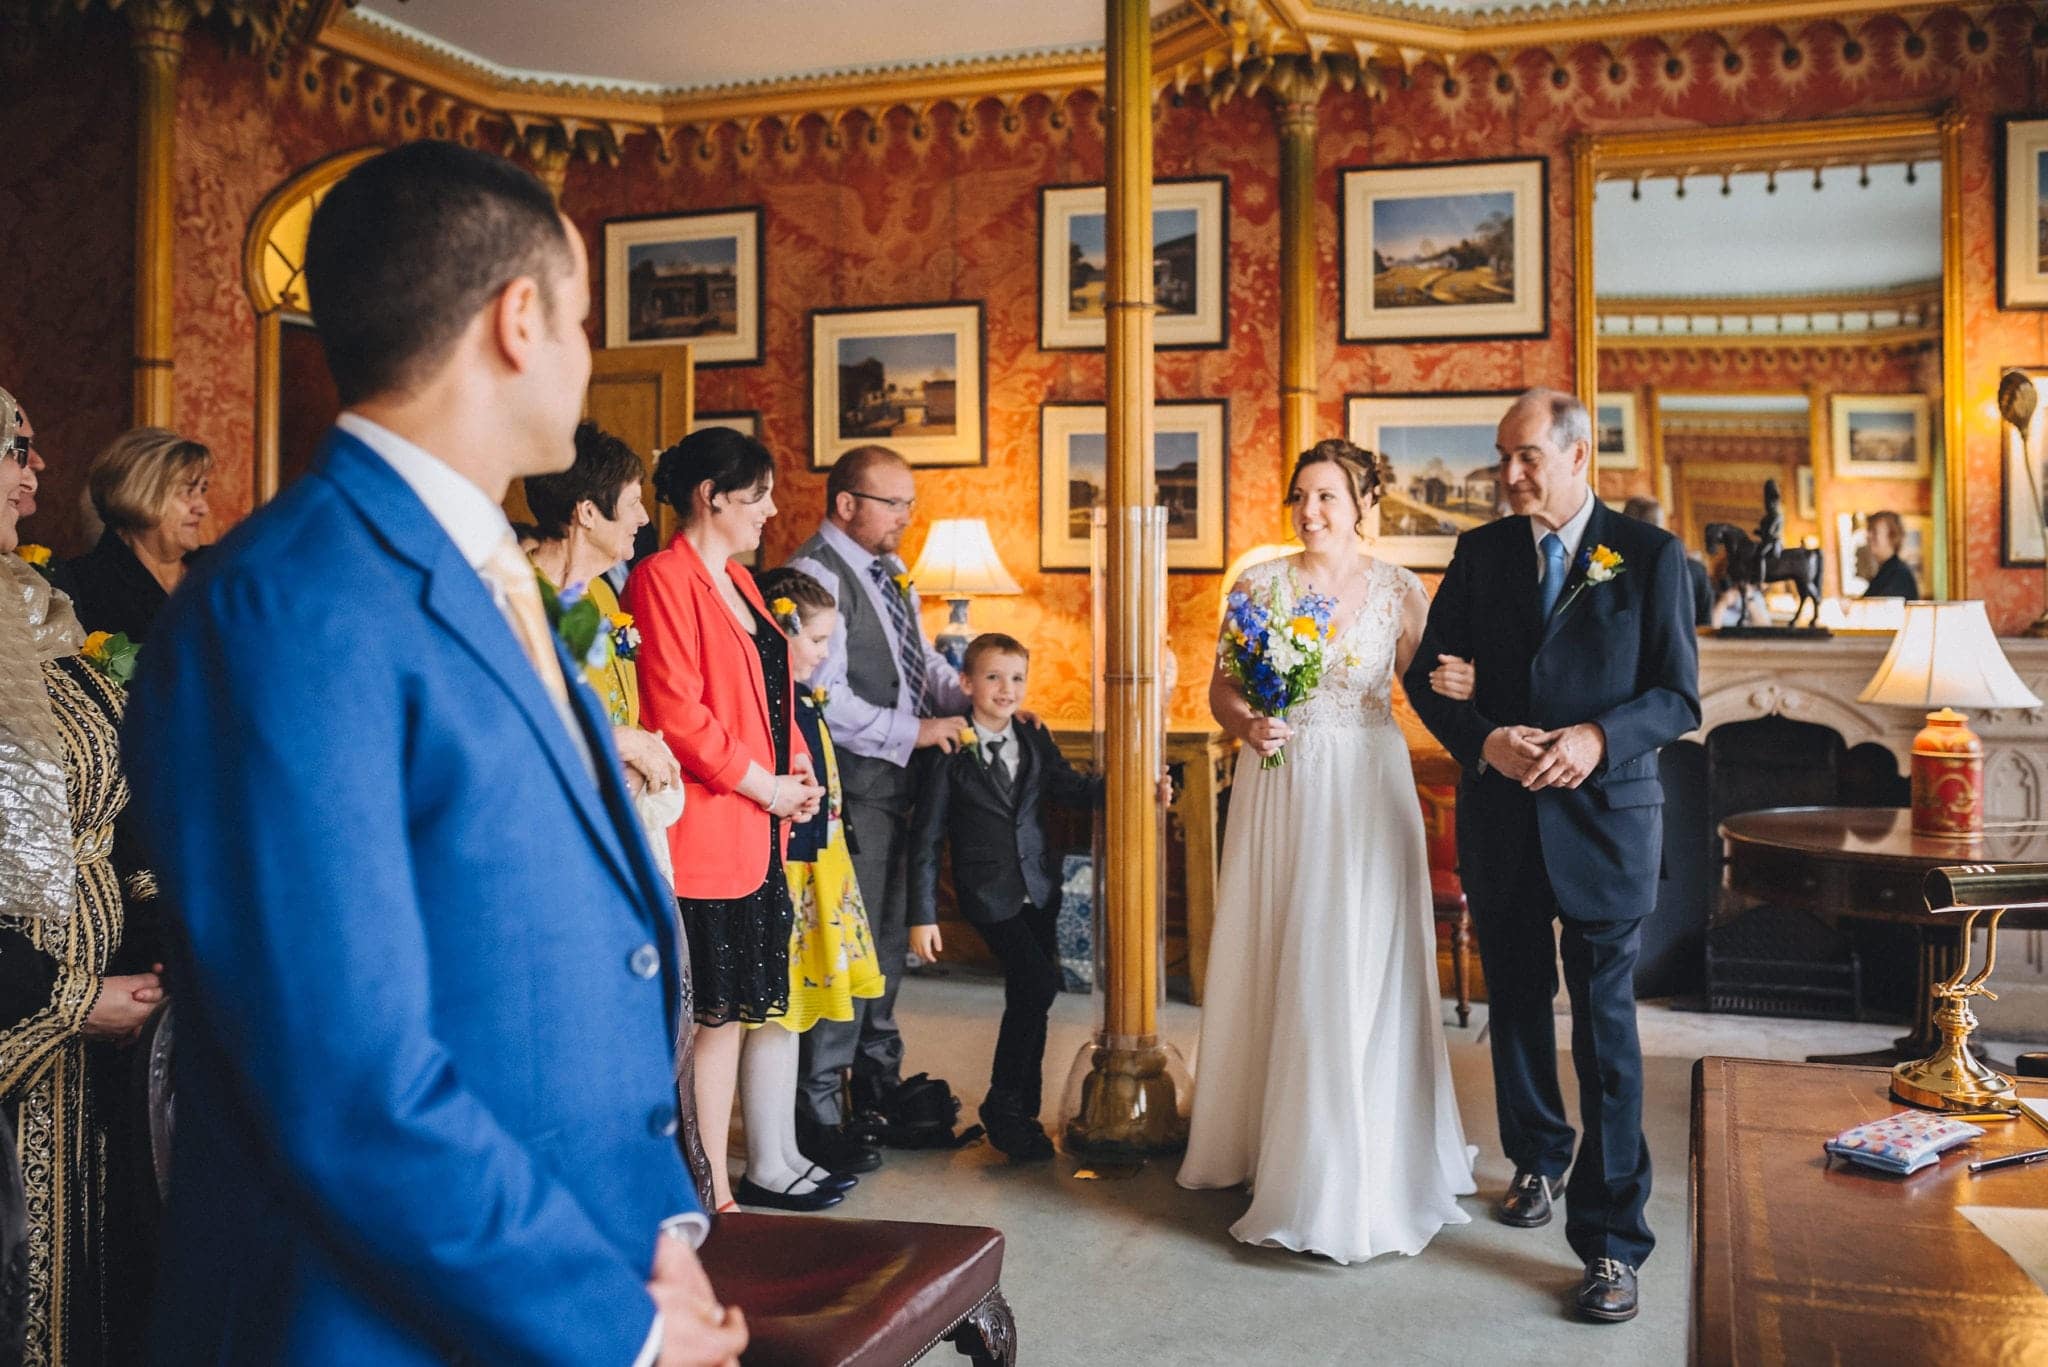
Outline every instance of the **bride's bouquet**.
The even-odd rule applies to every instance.
[[[1237,590],[1229,595],[1220,657],[1223,668],[1239,686],[1252,709],[1267,717],[1283,717],[1290,706],[1303,700],[1322,676],[1328,654],[1335,601],[1326,596],[1310,592],[1290,601],[1284,599],[1282,581],[1275,579],[1262,598]],[[1261,760],[1261,769],[1278,768],[1286,763],[1284,746]]]

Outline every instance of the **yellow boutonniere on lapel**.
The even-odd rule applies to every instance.
[[[905,572],[892,575],[891,579],[899,593],[906,603],[910,601],[914,587],[914,582],[909,574]]]
[[[1554,611],[1553,617],[1561,617],[1565,610],[1585,587],[1607,583],[1624,571],[1623,555],[1602,544],[1581,551],[1578,564],[1579,578]]]
[[[972,750],[979,745],[979,735],[972,725],[961,727],[958,736],[958,742],[963,749]]]

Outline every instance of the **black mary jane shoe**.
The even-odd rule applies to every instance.
[[[828,1209],[841,1203],[845,1199],[844,1192],[819,1188],[807,1193],[773,1192],[743,1177],[733,1188],[734,1199],[743,1206],[765,1208],[801,1213],[812,1213]]]
[[[842,1193],[849,1192],[859,1184],[859,1177],[854,1174],[831,1172],[814,1162],[802,1176],[810,1181],[821,1190],[837,1191]]]
[[[1520,1228],[1533,1228],[1547,1225],[1553,1217],[1553,1197],[1557,1183],[1535,1172],[1518,1171],[1507,1190],[1494,1207],[1495,1218],[1501,1223]]]
[[[1574,1299],[1574,1309],[1582,1318],[1601,1323],[1618,1323],[1633,1319],[1638,1314],[1638,1276],[1635,1267],[1616,1259],[1603,1257],[1588,1263],[1582,1281]]]

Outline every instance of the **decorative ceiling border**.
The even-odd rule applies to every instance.
[[[359,85],[412,115],[407,132],[455,129],[468,138],[487,125],[501,126],[536,162],[559,168],[572,156],[616,162],[625,141],[651,136],[659,161],[672,163],[686,145],[708,162],[726,137],[742,155],[752,155],[771,126],[785,152],[796,151],[806,122],[819,121],[825,145],[837,148],[849,123],[877,143],[900,110],[914,139],[926,136],[934,110],[951,109],[962,137],[992,125],[1014,133],[1026,101],[1044,100],[1050,127],[1065,128],[1074,97],[1102,91],[1102,49],[1063,50],[690,89],[661,90],[523,76],[351,12],[345,0],[211,0],[221,4],[280,6],[310,16],[291,27],[299,41],[269,51],[272,80],[337,95]],[[1372,12],[1375,0],[1186,0],[1154,18],[1154,98],[1224,100],[1270,88],[1281,99],[1310,98],[1330,82],[1375,96],[1425,63],[1506,62],[1512,52],[1658,35],[1673,41],[1693,32],[1817,20],[1856,24],[1859,15],[1918,15],[1957,6],[1860,0],[1599,0],[1539,19],[1523,9],[1492,11],[1481,26],[1469,16],[1417,6],[1386,6],[1387,14]],[[988,126],[979,120],[987,102],[998,105]]]

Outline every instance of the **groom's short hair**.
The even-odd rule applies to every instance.
[[[553,319],[552,282],[572,265],[567,236],[552,196],[533,175],[503,158],[445,141],[425,140],[387,151],[357,166],[328,193],[314,213],[306,246],[305,271],[314,319],[342,406],[415,384],[437,364],[472,320],[507,284],[524,275],[537,281],[544,313]]]

